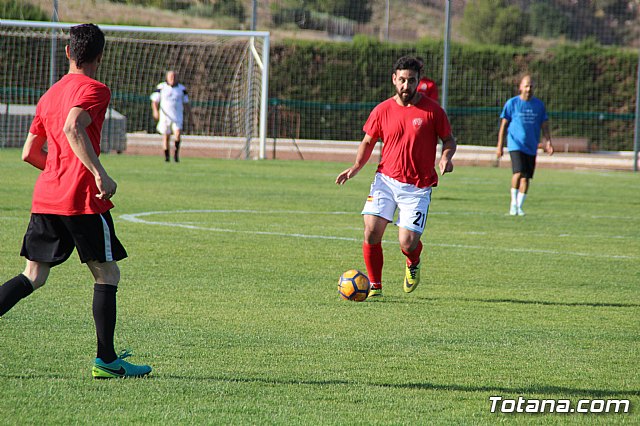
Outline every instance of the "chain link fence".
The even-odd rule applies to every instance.
[[[262,1],[240,0],[129,0],[105,1],[93,0],[109,15],[109,22],[137,25],[269,30],[272,38],[269,92],[270,116],[289,116],[297,123],[295,135],[300,138],[343,140],[359,140],[362,136],[361,126],[372,107],[394,93],[390,78],[390,68],[397,57],[404,54],[418,55],[425,60],[425,72],[440,88],[455,131],[461,143],[490,146],[496,144],[500,109],[508,98],[517,94],[517,83],[522,73],[532,73],[538,82],[537,95],[546,103],[550,115],[552,132],[557,136],[582,141],[584,150],[633,150],[640,43],[640,0],[575,1],[571,0],[454,0],[450,2],[430,0],[276,0]],[[0,5],[4,17],[11,2],[28,18],[27,9],[35,8],[50,14],[53,1],[3,0]],[[446,93],[442,93],[447,4],[451,12],[450,27],[451,54]],[[58,19],[69,22],[82,20],[75,14],[84,2],[61,2],[58,11]],[[271,124],[268,133],[277,131]]]

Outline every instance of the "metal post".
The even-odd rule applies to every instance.
[[[50,65],[49,86],[53,85],[57,81],[56,64],[56,60],[57,40],[56,29],[52,29],[51,42]],[[58,7],[58,0],[53,0],[53,8],[51,20],[53,22],[59,22]]]
[[[636,94],[635,117],[634,144],[634,164],[633,168],[634,172],[638,172],[638,164],[640,144],[640,49],[638,55],[638,68],[637,73]]]
[[[4,117],[4,128],[2,132],[0,132],[1,134],[5,136],[2,141],[1,148],[5,148],[9,145],[8,142],[9,138],[8,134],[9,124],[9,114],[10,102],[11,102],[8,98],[7,100]]]
[[[445,111],[447,110],[448,90],[449,62],[450,62],[449,56],[450,34],[450,25],[451,17],[450,0],[446,0],[445,21],[445,31],[443,67],[442,90],[442,107]]]
[[[385,5],[384,29],[384,40],[387,41],[389,40],[389,31],[390,11],[390,0],[386,0]]]
[[[253,106],[252,102],[253,92],[253,74],[254,62],[253,55],[249,52],[248,77],[248,81],[246,105],[245,126],[246,139],[245,146],[244,158],[249,160],[253,129]],[[251,31],[255,31],[257,20],[257,0],[253,0],[252,5],[252,12]],[[253,36],[249,41],[251,49],[254,41]]]
[[[264,39],[263,43],[262,62],[262,86],[260,110],[260,126],[259,130],[260,144],[260,159],[266,159],[266,144],[267,130],[268,108],[268,90],[269,74],[270,52],[270,37],[268,34]]]

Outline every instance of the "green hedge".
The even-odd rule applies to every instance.
[[[533,73],[538,84],[536,93],[546,104],[551,117],[551,128],[555,136],[588,137],[598,150],[632,150],[638,56],[637,51],[627,51],[586,43],[575,46],[560,46],[541,53],[528,48],[519,48],[452,44],[451,51],[448,110],[455,134],[461,143],[490,146],[496,143],[500,111],[506,100],[516,94],[519,77],[526,72]],[[399,56],[410,54],[422,57],[425,63],[424,72],[441,85],[443,42],[422,40],[412,44],[382,43],[370,38],[356,37],[352,42],[276,41],[271,47],[269,92],[271,113],[283,108],[300,113],[301,126],[299,138],[342,140],[361,140],[362,127],[370,111],[376,104],[393,95],[394,90],[391,82],[392,66]],[[225,65],[224,52],[193,57],[178,44],[166,63],[137,54],[125,44],[110,44],[98,77],[112,87],[114,107],[131,119],[127,124],[130,131],[153,131],[148,96],[174,56],[186,61],[189,69],[202,68],[202,75],[206,75],[206,67]],[[49,50],[48,38],[33,39],[0,37],[0,62],[6,82],[0,93],[5,103],[34,103],[48,85],[48,79],[36,73],[23,73],[19,70],[30,70],[38,57]],[[216,93],[227,90],[220,82],[204,80],[190,83],[189,88],[192,93]],[[192,129],[196,134],[220,134],[225,123],[215,122],[210,128]],[[58,71],[62,74],[66,68],[66,60],[60,48]],[[144,117],[144,122],[136,123],[133,117]],[[135,73],[136,79],[124,78]]]
[[[632,149],[638,53],[586,44],[575,46],[562,46],[539,53],[529,48],[519,48],[453,44],[451,51],[448,110],[454,131],[462,143],[485,145],[494,145],[497,139],[498,117],[504,102],[510,97],[517,95],[517,83],[522,74],[528,72],[534,75],[538,84],[536,95],[545,102],[550,113],[552,130],[556,136],[588,137],[598,149],[627,150]],[[391,79],[392,65],[399,56],[406,54],[418,55],[425,60],[425,73],[441,84],[443,43],[438,41],[421,40],[414,44],[388,44],[365,38],[356,38],[352,43],[289,41],[275,43],[272,48],[270,75],[270,95],[273,105],[299,111],[303,122],[300,138],[339,139],[357,140],[362,138],[362,126],[372,106],[394,94]]]

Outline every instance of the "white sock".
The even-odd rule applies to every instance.
[[[526,193],[524,193],[518,192],[517,197],[517,206],[518,208],[522,208],[522,206],[526,198]]]
[[[518,189],[514,188],[511,188],[511,205],[516,205],[517,203],[517,199]]]

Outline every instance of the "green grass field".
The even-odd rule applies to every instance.
[[[402,292],[403,260],[394,226],[385,235],[385,299],[358,303],[339,300],[336,287],[339,274],[350,268],[364,269],[361,253],[362,221],[360,214],[374,170],[371,165],[341,188],[333,181],[346,164],[293,161],[239,161],[185,158],[181,164],[166,164],[158,157],[104,155],[103,163],[119,184],[113,213],[118,233],[130,255],[121,265],[116,348],[132,348],[135,362],[152,364],[153,376],[143,380],[93,381],[90,372],[96,346],[91,309],[92,277],[76,256],[53,270],[47,284],[0,319],[0,424],[495,424],[636,424],[640,423],[640,176],[629,173],[538,169],[526,203],[527,217],[509,217],[509,169],[458,167],[434,192],[424,240],[422,283],[412,295]],[[0,149],[0,283],[23,271],[19,250],[29,216],[31,192],[37,171],[21,161],[19,150]],[[630,414],[491,414],[489,397],[537,399],[594,400],[630,399]]]

